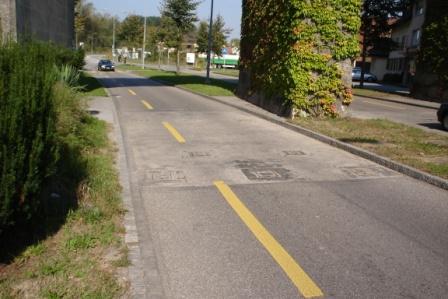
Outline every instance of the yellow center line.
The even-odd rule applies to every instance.
[[[214,184],[229,204],[257,238],[280,266],[305,298],[323,297],[323,293],[320,289],[300,266],[276,240],[241,201],[231,189],[228,185],[221,181],[215,181]]]
[[[142,104],[149,110],[153,110],[154,109],[153,106],[146,101],[145,100],[141,100]]]
[[[167,129],[178,142],[184,144],[182,143],[186,143],[186,141],[182,136],[171,124],[167,122],[163,122],[164,127]]]
[[[128,88],[128,92],[132,95],[136,96],[137,95],[133,90],[129,89]]]

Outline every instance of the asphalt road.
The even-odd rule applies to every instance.
[[[420,128],[427,131],[437,133],[443,134],[448,136],[448,132],[444,130],[439,122],[438,122],[436,113],[438,108],[427,108],[392,102],[355,96],[355,98],[350,108],[350,113],[353,117],[369,119],[374,118],[382,118]]]
[[[230,107],[172,87],[163,86],[151,81],[120,72],[96,74],[111,92],[121,122],[131,175],[131,183],[147,289],[148,298],[301,298],[305,297],[340,298],[446,298],[448,291],[448,192],[401,175],[370,162]]]
[[[442,128],[441,124],[438,122],[436,114],[437,108],[431,108],[414,106],[407,104],[395,102],[384,101],[376,99],[355,96],[353,103],[350,107],[350,113],[353,117],[369,119],[376,118],[382,118],[416,127],[424,130],[430,132],[443,134],[448,136],[448,132]],[[410,92],[405,88],[390,85],[375,83],[370,83],[366,82],[366,88],[382,91],[402,93],[405,95]],[[211,77],[217,79],[225,81],[234,84],[238,84],[238,78],[228,76],[211,72]],[[205,71],[199,71],[184,67],[180,70],[184,73],[205,77],[206,75]],[[168,71],[176,71],[175,65],[162,65],[161,68]],[[147,66],[158,69],[158,65],[148,64]],[[423,106],[432,104],[421,101]],[[358,82],[354,82],[354,86],[359,85]]]

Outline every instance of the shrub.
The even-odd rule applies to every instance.
[[[55,163],[57,159],[56,131],[55,129],[56,121],[53,98],[53,89],[56,78],[54,74],[54,57],[49,47],[41,44],[30,43],[21,45],[15,44],[9,44],[0,49],[0,138],[1,142],[0,151],[0,232],[13,223],[28,221],[38,212],[41,206],[38,198],[43,182],[54,170]]]
[[[56,170],[61,146],[64,142],[63,138],[68,138],[75,128],[82,110],[75,96],[75,89],[70,91],[69,85],[74,86],[79,77],[77,69],[82,68],[84,61],[84,51],[74,51],[49,44],[28,42],[22,44],[10,43],[0,47],[0,230],[0,234],[12,225],[19,224],[26,225],[37,219],[37,215],[43,216],[42,212],[44,205],[40,195],[47,180]]]

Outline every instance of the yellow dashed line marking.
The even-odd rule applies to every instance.
[[[300,266],[276,240],[258,220],[230,188],[230,187],[221,181],[215,181],[214,184],[229,204],[256,237],[276,261],[305,298],[323,297],[323,293],[320,289]]]
[[[130,94],[136,96],[137,95],[134,91],[129,89],[130,90],[128,90]]]
[[[167,122],[163,122],[164,127],[168,130],[171,134],[178,142],[183,144],[187,142],[186,141],[182,136],[171,124]]]
[[[149,110],[153,110],[154,109],[153,106],[146,101],[144,100],[141,101],[144,106]]]

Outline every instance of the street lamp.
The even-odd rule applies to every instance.
[[[143,37],[142,54],[142,68],[144,71],[145,67],[145,52],[146,36],[147,19],[146,15],[145,17],[144,15],[144,32]]]
[[[206,83],[210,83],[210,75],[211,57],[212,38],[213,14],[213,12],[214,0],[211,0],[211,8],[210,19],[209,30],[208,43],[207,62],[207,68]]]
[[[112,51],[112,60],[115,61],[115,31],[116,27],[115,20],[116,19],[114,15],[113,20],[113,36]]]

